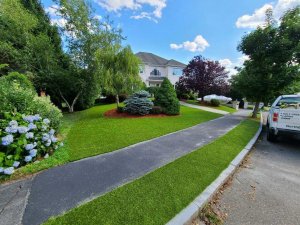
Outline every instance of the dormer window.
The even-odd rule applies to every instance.
[[[161,72],[157,69],[155,69],[149,74],[152,76],[161,76]]]

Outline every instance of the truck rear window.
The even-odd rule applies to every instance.
[[[299,109],[300,107],[300,97],[287,97],[280,99],[280,100],[277,104],[280,108],[284,108]]]

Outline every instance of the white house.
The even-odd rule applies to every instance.
[[[154,54],[145,52],[139,52],[135,55],[140,58],[140,59],[143,64],[140,65],[140,75],[142,79],[142,80],[146,85],[147,86],[160,86],[165,76],[166,77],[167,77],[174,86],[179,79],[179,77],[183,74],[183,70],[186,66],[186,65],[173,59],[169,60],[163,58]]]

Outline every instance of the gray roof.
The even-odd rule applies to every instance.
[[[145,64],[148,64],[158,66],[167,66],[182,67],[186,67],[186,65],[173,59],[169,60],[166,59],[151,53],[143,52],[140,52],[136,53],[136,56],[140,58]]]

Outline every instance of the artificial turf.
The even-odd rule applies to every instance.
[[[65,146],[54,153],[52,156],[37,163],[29,164],[19,169],[11,176],[1,180],[0,182],[9,179],[16,179],[25,175],[30,174],[55,166],[64,164],[68,162],[91,156],[113,151],[139,142],[147,140],[176,131],[204,122],[220,117],[221,115],[187,107],[181,106],[181,114],[178,116],[174,116],[154,118],[106,118],[102,115],[107,111],[116,107],[115,103],[108,105],[101,105],[82,111],[64,115],[60,134],[64,140]]]
[[[71,161],[95,155],[106,153],[143,141],[157,137],[195,125],[204,122],[217,118],[221,115],[182,106],[181,109],[181,114],[178,116],[173,116],[153,118],[107,118],[103,116],[104,112],[115,107],[114,103],[113,105],[107,105],[97,106],[79,113],[78,114],[79,119],[72,127],[69,132],[67,137],[70,159]]]
[[[157,225],[164,224],[170,220],[202,192],[229,164],[234,158],[245,146],[257,131],[259,122],[251,120],[246,120],[229,132],[215,141],[152,172],[139,179],[118,188],[85,204],[71,210],[65,214],[56,218],[52,218],[46,222],[47,225],[78,224],[124,225]]]

